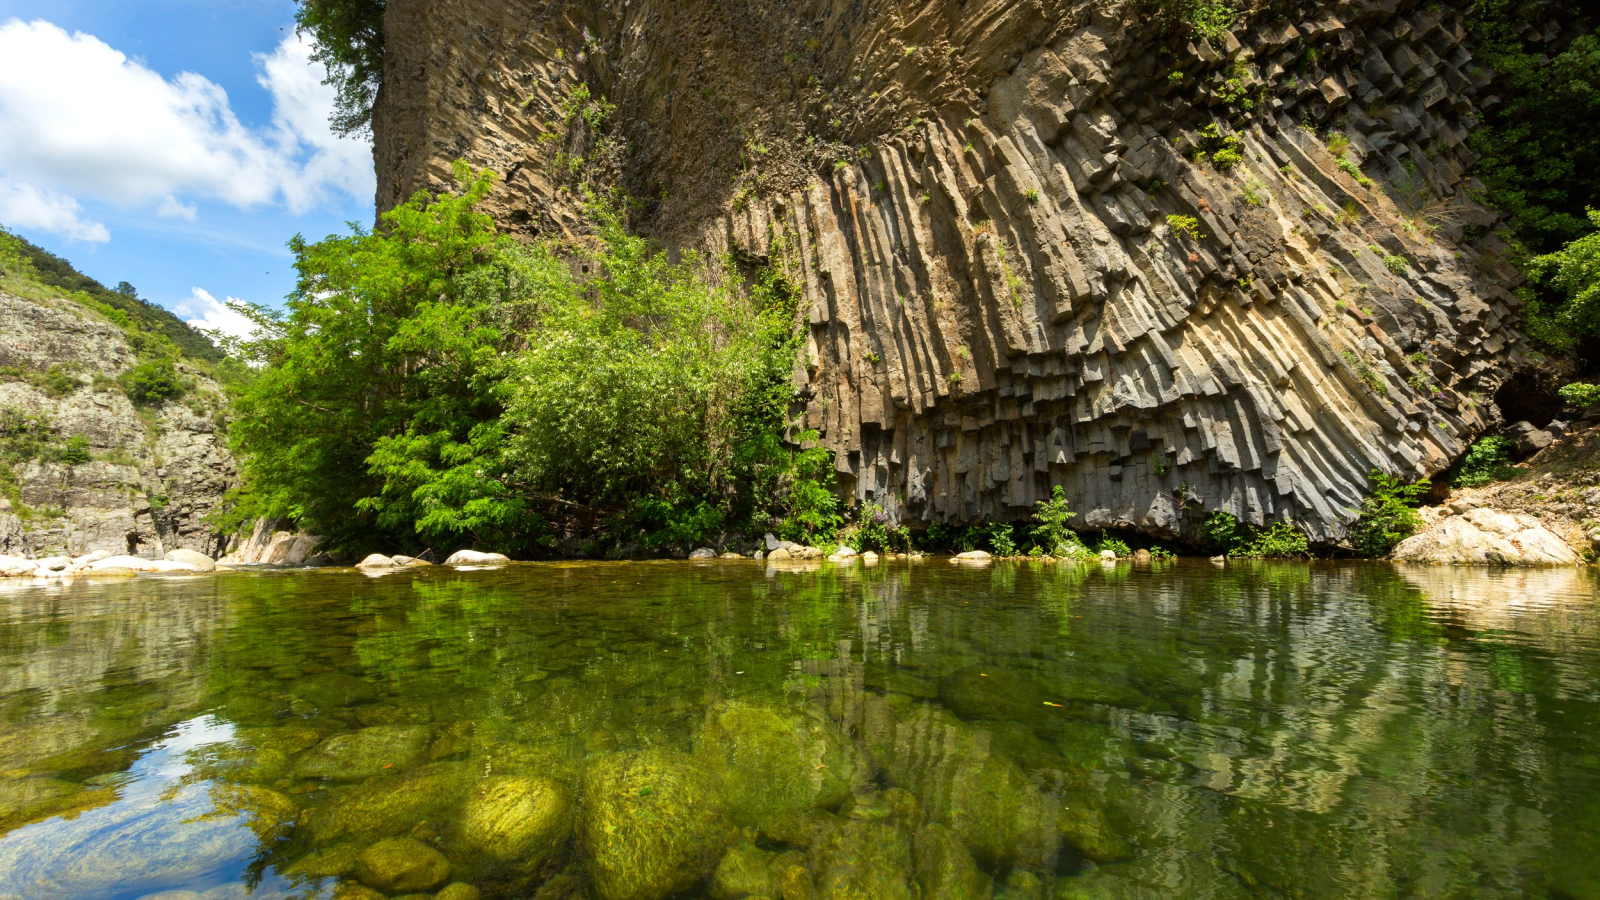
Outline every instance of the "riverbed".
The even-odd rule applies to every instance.
[[[0,591],[0,900],[243,900],[247,898],[650,900],[661,898],[1084,900],[1092,898],[1600,898],[1600,586],[1593,571],[1400,568],[1378,563],[957,564],[929,558],[861,564],[738,561],[512,565],[487,569],[275,570],[13,586]]]

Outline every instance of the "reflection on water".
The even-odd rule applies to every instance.
[[[517,566],[493,571],[408,570],[377,579],[329,571],[10,589],[0,599],[0,900],[207,900],[398,897],[635,900],[666,898],[1061,900],[1068,898],[1600,897],[1600,631],[1591,572],[1509,571],[1320,564],[1077,568],[1035,564],[959,567],[940,563],[768,568],[747,563]]]

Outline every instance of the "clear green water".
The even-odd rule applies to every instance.
[[[1169,898],[1600,897],[1600,623],[1595,575],[1585,571],[1497,572],[1334,564],[1071,569],[1028,564],[965,568],[942,561],[766,569],[758,563],[525,565],[490,571],[408,570],[376,579],[346,572],[278,572],[0,590],[0,898],[99,900],[333,897],[371,900],[359,880],[411,897],[472,884],[485,898],[764,897],[771,898]]]

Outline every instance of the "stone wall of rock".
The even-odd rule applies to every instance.
[[[1252,524],[1292,519],[1318,540],[1338,540],[1374,469],[1416,478],[1443,470],[1497,416],[1489,397],[1522,360],[1512,318],[1516,275],[1463,188],[1473,157],[1464,142],[1493,83],[1473,62],[1458,6],[1382,0],[1306,3],[1248,18],[1211,43],[1183,36],[1134,3],[1049,0],[879,2],[692,0],[574,3],[521,0],[394,0],[388,6],[388,70],[374,119],[380,207],[446,183],[452,159],[495,168],[503,183],[488,207],[508,230],[529,235],[573,234],[579,185],[600,169],[644,202],[638,226],[674,246],[696,246],[782,267],[799,290],[809,341],[794,378],[804,400],[803,423],[831,450],[854,498],[910,522],[1022,519],[1058,485],[1080,513],[1076,525],[1192,536],[1207,513],[1223,509]],[[617,104],[609,126],[591,128],[571,105],[579,84]]]
[[[225,404],[219,387],[203,374],[180,364],[180,374],[196,385],[185,397],[140,410],[131,403],[115,379],[138,362],[125,333],[116,325],[69,300],[33,300],[0,292],[0,367],[12,371],[0,376],[0,411],[44,419],[58,443],[78,435],[87,439],[92,461],[76,464],[36,458],[11,466],[15,484],[7,490],[21,505],[0,499],[0,555],[80,555],[98,551],[160,559],[170,550],[189,549],[215,556],[224,550],[230,536],[214,533],[205,520],[235,481],[234,463],[217,431],[217,411]],[[66,373],[77,386],[58,397],[25,378],[54,368]]]

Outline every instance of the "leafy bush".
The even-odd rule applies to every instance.
[[[1498,481],[1507,480],[1515,476],[1516,472],[1511,460],[1512,442],[1504,437],[1491,435],[1479,439],[1456,464],[1450,482],[1453,487],[1462,488],[1478,487]]]
[[[1600,402],[1600,384],[1574,383],[1565,386],[1560,389],[1559,394],[1566,403],[1581,409],[1585,409]]]
[[[61,461],[69,465],[80,465],[88,462],[92,459],[89,440],[83,435],[74,435],[68,439],[63,447],[60,455]]]
[[[1225,511],[1218,511],[1211,514],[1202,525],[1202,533],[1214,548],[1231,557],[1260,558],[1286,558],[1303,557],[1309,555],[1309,541],[1305,534],[1288,523],[1275,522],[1265,527],[1247,526]]]
[[[1013,538],[1012,526],[1004,523],[998,523],[991,526],[989,530],[989,540],[995,554],[1004,557],[1009,557],[1017,554],[1017,547]]]
[[[126,372],[121,377],[122,386],[129,399],[139,405],[155,405],[181,396],[189,387],[188,382],[180,377],[172,358],[167,355],[145,360]]]
[[[1171,214],[1165,218],[1172,233],[1185,235],[1192,240],[1203,240],[1204,236],[1200,231],[1198,218],[1189,216]]]
[[[1359,516],[1350,529],[1350,541],[1360,555],[1375,559],[1385,556],[1400,542],[1421,529],[1423,521],[1414,508],[1419,498],[1431,488],[1427,482],[1407,485],[1400,479],[1375,470],[1369,476],[1372,492],[1355,512]]]
[[[1051,556],[1072,556],[1082,553],[1082,544],[1076,533],[1068,526],[1068,522],[1077,514],[1070,509],[1062,486],[1054,486],[1051,499],[1038,501],[1032,519],[1035,524],[1032,530],[1033,539]]]
[[[291,516],[328,537],[332,546],[472,542],[514,552],[549,544],[548,522],[648,548],[709,540],[729,529],[778,530],[789,540],[811,543],[832,538],[841,523],[831,451],[818,447],[795,451],[784,442],[797,331],[793,325],[797,295],[770,267],[748,284],[736,269],[687,255],[675,261],[645,241],[627,234],[612,207],[594,200],[587,206],[597,241],[580,246],[519,242],[501,234],[477,207],[492,187],[492,176],[457,165],[461,193],[415,197],[383,216],[381,230],[293,244],[301,280],[284,313],[244,306],[260,333],[237,350],[261,369],[239,392],[231,434],[249,489],[243,499],[258,515]],[[817,435],[803,432],[792,439],[809,448]]]
[[[68,396],[82,386],[78,379],[57,365],[51,367],[45,372],[11,366],[0,367],[0,381],[20,381],[30,384],[44,392],[47,396],[57,399]]]
[[[1600,211],[1592,208],[1586,211],[1591,224],[1597,230],[1573,241],[1556,252],[1537,257],[1531,261],[1528,268],[1530,277],[1558,292],[1565,300],[1551,315],[1552,325],[1567,335],[1566,340],[1558,342],[1570,345],[1572,336],[1600,336]]]
[[[1159,19],[1170,24],[1186,27],[1196,35],[1206,39],[1217,39],[1229,30],[1239,16],[1238,4],[1232,0],[1153,0],[1153,5]]]
[[[1111,550],[1119,559],[1126,558],[1132,555],[1132,551],[1127,543],[1119,539],[1111,537],[1108,532],[1103,530],[1100,538],[1092,550],[1097,556],[1107,550]]]

